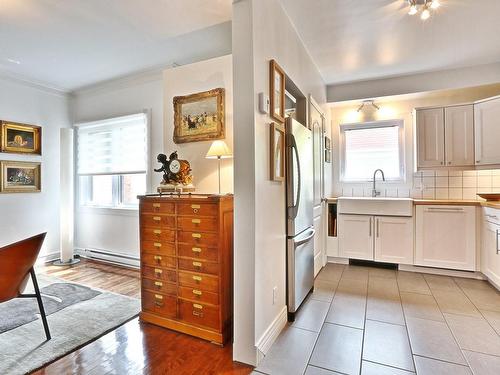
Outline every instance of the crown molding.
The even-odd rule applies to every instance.
[[[51,94],[65,97],[69,95],[70,91],[69,89],[60,87],[47,82],[40,81],[21,75],[12,73],[4,72],[0,72],[0,80],[7,81],[43,91]]]

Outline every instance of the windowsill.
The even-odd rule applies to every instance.
[[[130,216],[138,216],[139,207],[114,207],[102,206],[80,205],[77,211],[78,213],[91,214],[109,215]]]

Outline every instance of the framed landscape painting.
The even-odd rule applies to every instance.
[[[4,193],[39,192],[41,191],[41,164],[34,162],[8,161],[0,161],[0,192]]]
[[[224,110],[225,90],[222,88],[215,89],[185,96],[177,96],[173,98],[174,112],[174,134],[173,139],[175,143],[182,143],[202,141],[222,139],[225,137]]]
[[[1,143],[0,148],[2,152],[17,153],[36,154],[41,155],[41,127],[33,125],[5,121],[1,121]]]

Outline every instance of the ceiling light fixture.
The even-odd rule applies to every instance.
[[[378,109],[379,111],[380,107],[374,103],[374,100],[364,100],[360,106],[357,110],[357,112],[359,112],[367,105],[374,107],[377,111]]]
[[[420,18],[424,21],[430,18],[431,14],[431,9],[436,10],[441,5],[439,0],[406,0],[409,6],[408,14],[412,16],[420,12]]]

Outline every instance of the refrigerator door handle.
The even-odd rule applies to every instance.
[[[299,204],[300,204],[301,188],[301,172],[299,156],[298,150],[295,138],[292,134],[289,134],[289,143],[291,148],[294,152],[296,160],[298,173],[298,186],[296,194],[296,198],[292,206],[288,208],[288,215],[289,219],[294,219],[297,217]]]
[[[307,242],[312,238],[313,238],[316,232],[314,228],[311,228],[311,231],[307,237],[298,241],[294,241],[295,248]]]

